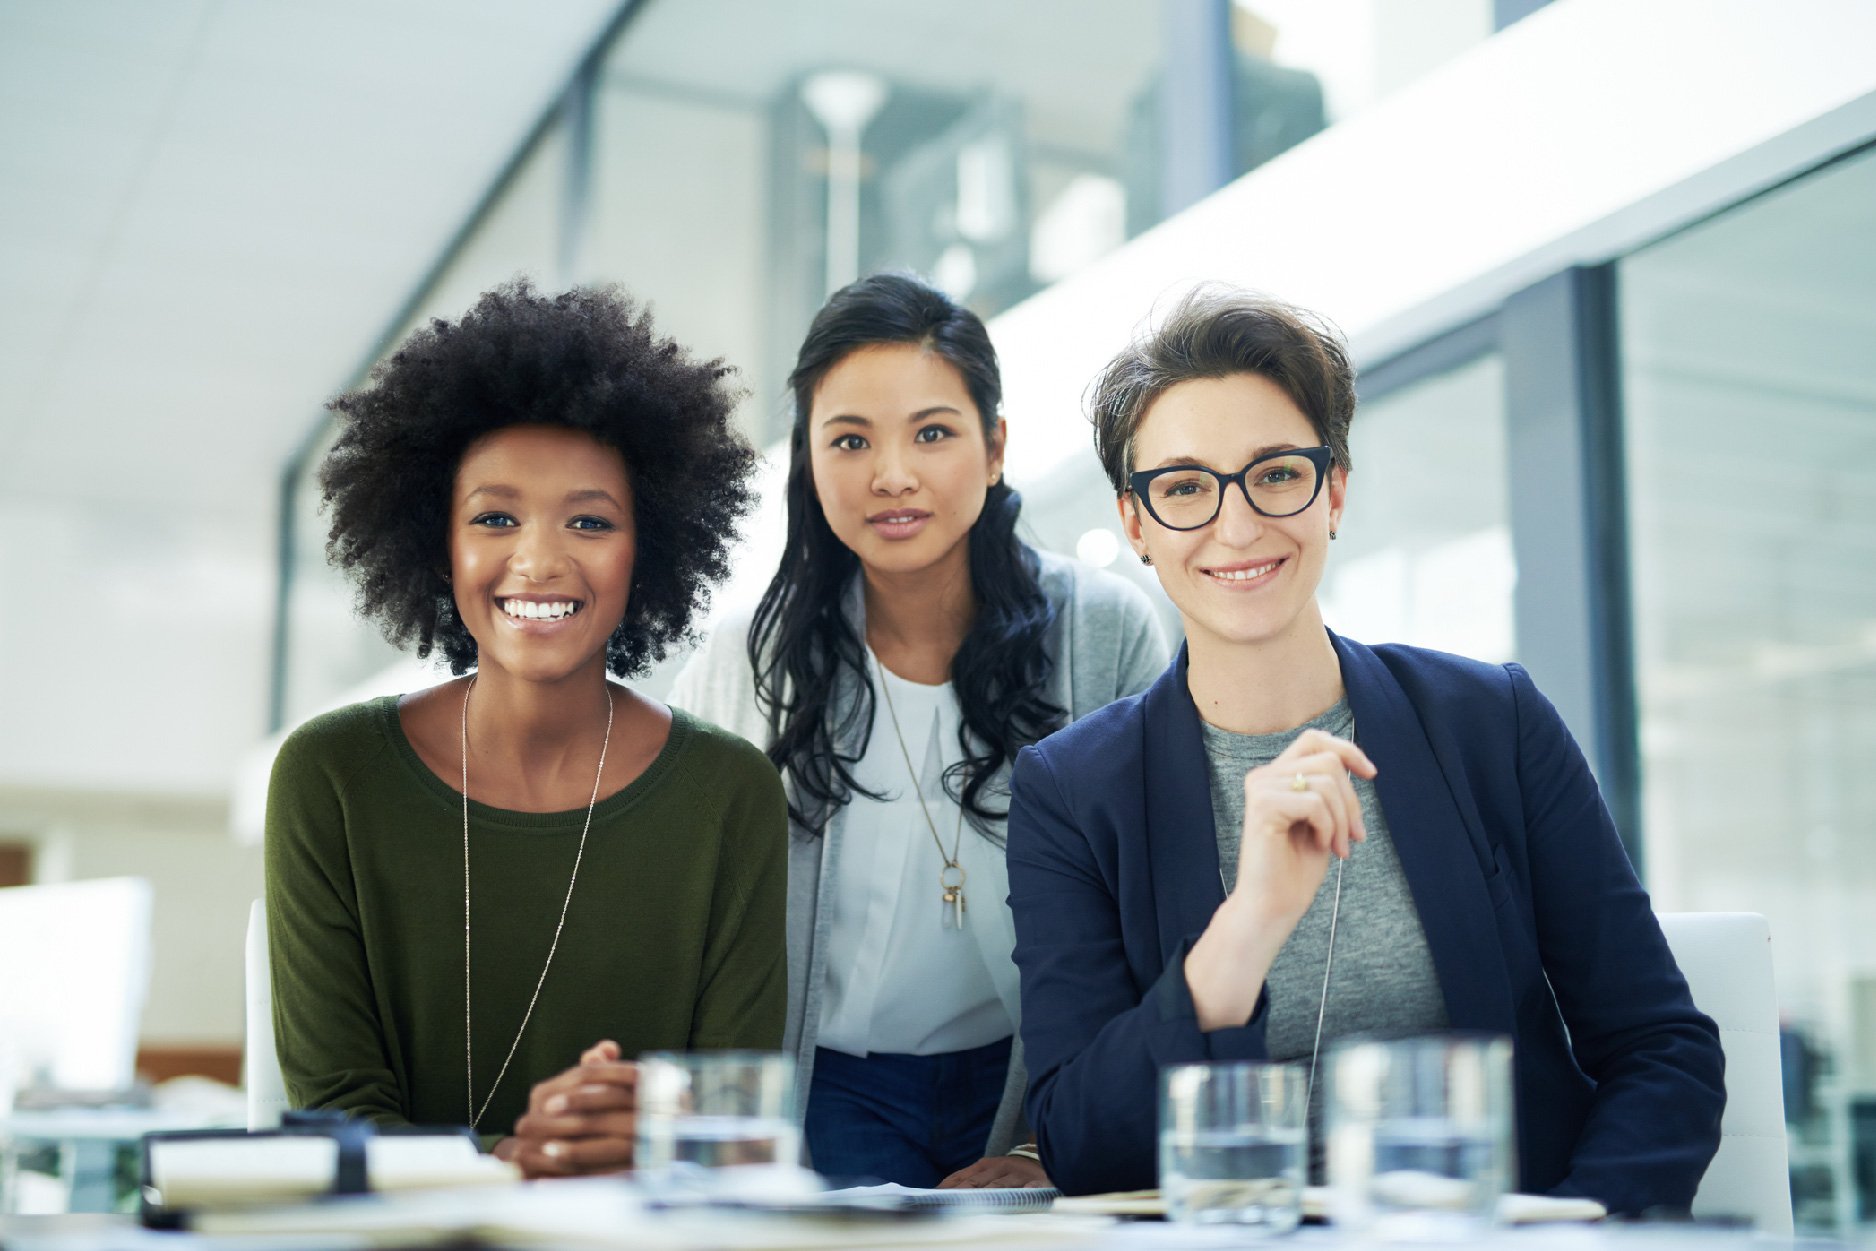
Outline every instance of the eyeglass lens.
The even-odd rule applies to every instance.
[[[1148,502],[1154,515],[1164,524],[1176,528],[1193,528],[1207,523],[1219,513],[1222,496],[1220,479],[1210,472],[1197,467],[1160,473],[1148,485]],[[1258,512],[1274,517],[1289,516],[1306,508],[1316,494],[1318,473],[1315,463],[1306,456],[1278,456],[1258,463],[1246,480],[1248,498]]]

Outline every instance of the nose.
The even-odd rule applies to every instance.
[[[512,572],[531,581],[546,581],[566,572],[571,563],[567,556],[560,531],[553,526],[525,525],[509,558],[509,567]]]
[[[1251,507],[1247,493],[1236,483],[1225,486],[1219,513],[1213,524],[1214,533],[1219,542],[1231,547],[1248,547],[1261,538],[1266,519]]]
[[[894,496],[909,494],[918,490],[918,481],[904,452],[900,448],[890,445],[881,448],[874,466],[875,470],[872,488],[875,495]]]

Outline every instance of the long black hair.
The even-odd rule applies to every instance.
[[[981,319],[937,290],[905,274],[878,274],[854,282],[833,295],[812,322],[789,380],[795,406],[787,487],[788,528],[781,564],[759,603],[747,641],[759,703],[769,719],[769,758],[793,783],[791,818],[818,835],[831,813],[858,792],[880,799],[857,784],[850,769],[863,756],[876,709],[862,641],[843,609],[847,588],[860,569],[859,557],[833,533],[813,486],[808,425],[815,390],[831,369],[859,348],[882,344],[916,344],[941,356],[958,371],[978,411],[987,443],[995,441],[1002,395],[997,357]],[[1043,644],[1055,612],[1040,586],[1038,555],[1016,537],[1020,495],[1001,480],[990,486],[980,515],[968,534],[969,569],[978,614],[952,661],[951,680],[962,713],[958,735],[964,758],[946,771],[945,784],[975,828],[995,843],[1007,811],[987,803],[986,787],[1018,750],[1062,725],[1066,715],[1045,694],[1052,664]],[[843,672],[857,681],[859,697],[838,717],[833,705]],[[854,755],[842,755],[836,743],[858,728],[861,734]]]

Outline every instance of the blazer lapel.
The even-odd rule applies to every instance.
[[[1376,789],[1424,930],[1453,1028],[1512,1032],[1516,1014],[1496,920],[1478,853],[1418,716],[1403,689],[1369,648],[1333,635],[1361,747],[1377,767]]]
[[[1207,766],[1198,715],[1186,686],[1187,653],[1183,643],[1176,658],[1144,696],[1144,759],[1147,835],[1162,966],[1181,942],[1203,930],[1224,900],[1219,864]]]

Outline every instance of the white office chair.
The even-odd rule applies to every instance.
[[[272,1015],[270,965],[264,900],[255,900],[251,906],[245,948],[246,1029],[243,1071],[250,1130],[278,1128],[282,1113],[291,1106],[278,1061]]]
[[[1694,1216],[1742,1216],[1752,1219],[1762,1234],[1787,1238],[1793,1235],[1787,1140],[1782,1094],[1782,1077],[1769,926],[1764,916],[1748,913],[1678,913],[1657,916],[1697,1007],[1717,1022],[1725,1055],[1727,1100],[1722,1125],[1722,1142],[1692,1202]]]

